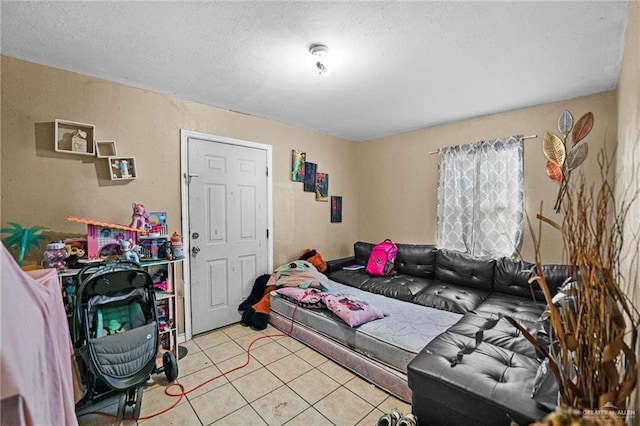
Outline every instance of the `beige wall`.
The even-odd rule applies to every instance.
[[[624,54],[618,84],[618,140],[617,163],[618,167],[616,187],[616,196],[619,202],[624,198],[626,191],[630,188],[635,191],[640,190],[640,17],[640,2],[631,2],[629,18],[626,32]],[[626,245],[623,249],[621,270],[626,280],[623,285],[636,308],[640,308],[640,269],[637,249],[640,236],[640,199],[632,205],[626,222],[625,237]],[[640,417],[640,392],[636,391],[635,400],[631,408],[636,410],[635,421]],[[636,353],[640,360],[640,347]]]
[[[295,259],[305,247],[316,248],[328,259],[349,255],[357,230],[357,146],[351,142],[271,121],[244,115],[106,81],[2,56],[1,63],[1,187],[0,225],[15,221],[25,227],[40,225],[48,228],[45,234],[51,239],[87,232],[85,226],[66,221],[67,214],[126,224],[131,220],[131,202],[143,202],[148,210],[168,211],[170,231],[181,230],[180,165],[180,128],[271,145],[273,164],[273,225],[274,267]],[[130,182],[111,182],[105,159],[54,153],[54,122],[56,118],[95,124],[97,139],[111,139],[116,141],[119,155],[133,156],[136,160],[138,179]],[[314,194],[303,192],[301,183],[290,181],[291,149],[306,151],[308,161],[317,162],[320,171],[328,173],[330,195],[343,195],[343,223],[331,223],[329,202],[316,202]],[[41,259],[40,253],[33,253],[24,263],[37,262]],[[180,309],[179,330],[184,331],[183,315]]]
[[[441,147],[519,134],[528,135],[537,134],[539,138],[524,140],[525,195],[526,211],[537,227],[535,217],[543,201],[543,213],[561,222],[561,217],[552,212],[559,186],[546,176],[545,168],[546,160],[541,150],[543,133],[548,130],[557,133],[556,125],[558,116],[563,109],[568,109],[576,120],[589,110],[595,114],[595,125],[588,139],[590,154],[581,168],[588,176],[597,173],[596,154],[606,140],[612,151],[616,138],[617,120],[615,91],[462,121],[369,141],[359,145],[358,155],[359,181],[358,237],[363,240],[375,242],[387,238],[402,242],[419,243],[436,242],[436,201],[439,155],[427,154]],[[542,242],[542,261],[548,263],[562,261],[562,240],[560,234],[548,227],[543,227]],[[521,252],[523,258],[531,261],[534,257],[531,237],[527,228]]]
[[[555,130],[558,113],[568,108],[576,119],[587,111],[595,113],[595,127],[588,138],[591,154],[581,169],[587,172],[596,170],[596,153],[606,139],[612,145],[617,137],[616,94],[612,92],[457,122],[358,144],[267,120],[261,119],[2,56],[1,211],[0,223],[15,221],[25,226],[42,225],[62,233],[84,233],[82,225],[68,223],[65,219],[68,213],[122,223],[129,222],[132,202],[143,202],[151,210],[168,210],[170,229],[180,229],[180,151],[179,132],[181,128],[273,145],[274,265],[287,262],[305,247],[318,248],[327,259],[351,254],[353,240],[377,241],[385,238],[414,243],[436,242],[436,196],[438,155],[427,154],[440,147],[517,134],[537,134],[539,138],[525,141],[525,176],[527,213],[534,218],[542,200],[545,214],[557,218],[551,210],[559,187],[545,175],[545,160],[540,147],[544,130]],[[53,151],[53,121],[56,117],[96,124],[96,138],[117,140],[119,154],[135,156],[140,178],[130,183],[110,182],[104,160],[59,154]],[[307,160],[318,163],[320,170],[330,174],[330,194],[343,196],[343,224],[330,224],[328,203],[315,202],[313,194],[302,192],[301,183],[289,181],[290,151],[294,148],[307,152]],[[561,239],[546,226],[542,235],[543,262],[561,262]],[[531,239],[527,230],[522,250],[523,258],[533,259]]]
[[[347,255],[356,236],[357,192],[356,146],[351,142],[271,121],[244,115],[106,81],[2,56],[2,105],[1,117],[2,205],[0,223],[15,221],[24,226],[41,225],[58,232],[85,233],[83,225],[66,222],[66,216],[70,214],[128,224],[131,218],[131,202],[142,202],[150,210],[166,210],[169,214],[170,230],[181,230],[180,175],[180,128],[273,145],[273,172],[274,266],[296,258],[305,247],[317,248],[327,259]],[[96,124],[96,139],[114,139],[117,144],[118,154],[136,157],[139,179],[128,183],[110,181],[105,160],[54,153],[53,122],[56,118]],[[330,174],[330,195],[343,195],[343,223],[331,224],[329,202],[316,202],[313,194],[302,192],[302,183],[290,182],[291,152],[293,148],[306,151],[308,160],[318,163],[319,170]]]

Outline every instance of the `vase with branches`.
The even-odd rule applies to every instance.
[[[609,182],[612,162],[603,148],[596,158],[602,175],[599,186],[588,185],[583,175],[564,191],[563,222],[558,223],[541,214],[537,215],[540,227],[548,223],[562,234],[566,261],[573,281],[567,293],[570,303],[555,304],[543,274],[535,275],[532,279],[540,284],[547,302],[550,325],[551,343],[548,350],[542,346],[510,317],[506,319],[522,331],[529,340],[549,358],[549,366],[558,385],[558,410],[550,415],[544,424],[623,424],[638,421],[628,409],[630,397],[637,385],[638,361],[636,357],[638,346],[639,313],[626,293],[621,289],[622,275],[620,261],[624,247],[633,249],[632,256],[637,257],[639,253],[639,243],[623,244],[625,222],[632,204],[637,201],[640,189],[636,188],[626,192],[625,200],[616,200],[614,189]],[[532,228],[536,257],[536,271],[542,271],[540,242]],[[627,280],[638,284],[638,276],[626,276]]]

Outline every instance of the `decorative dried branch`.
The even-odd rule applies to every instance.
[[[549,354],[550,366],[559,385],[560,406],[580,409],[605,410],[610,408],[617,412],[626,409],[631,393],[637,387],[638,363],[636,356],[638,348],[638,333],[640,314],[620,285],[623,278],[620,262],[623,248],[625,223],[631,206],[639,198],[640,188],[625,192],[621,200],[617,200],[609,180],[613,162],[603,149],[597,156],[602,178],[599,187],[588,187],[583,175],[566,187],[563,206],[564,218],[561,225],[539,214],[537,219],[562,231],[566,261],[577,284],[573,295],[575,302],[555,307],[544,276],[540,256],[540,243],[533,235],[538,276],[534,277],[542,289],[549,306],[552,347],[558,348]],[[583,117],[574,128],[574,142],[584,137],[592,125],[593,117]],[[640,285],[637,274],[627,275],[627,288]],[[639,255],[640,237],[635,243],[635,256]],[[637,170],[633,170],[633,176],[637,178]]]

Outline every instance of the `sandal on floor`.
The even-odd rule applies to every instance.
[[[396,426],[416,426],[418,425],[418,421],[416,416],[410,413],[402,417],[396,424]]]
[[[392,412],[384,414],[380,418],[376,424],[376,426],[398,426],[400,421],[403,415],[395,409]]]

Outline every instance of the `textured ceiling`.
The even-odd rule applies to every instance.
[[[105,2],[87,1],[83,2],[1,2],[1,54],[10,56],[310,129],[351,140],[360,141],[440,124],[615,89],[622,53],[629,3],[612,1],[568,2],[375,2]],[[329,45],[331,75],[322,77],[317,74],[308,48],[313,42]]]

